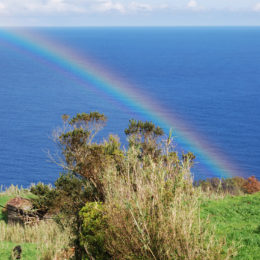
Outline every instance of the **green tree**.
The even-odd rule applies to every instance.
[[[56,142],[61,150],[63,156],[63,160],[61,164],[65,172],[55,183],[57,194],[56,201],[59,205],[60,211],[65,219],[65,221],[60,220],[61,224],[70,223],[74,236],[74,244],[76,252],[76,258],[81,259],[85,250],[80,243],[80,235],[82,228],[82,220],[79,215],[80,210],[84,206],[86,202],[101,201],[105,201],[105,196],[103,188],[103,176],[104,172],[109,165],[120,166],[120,162],[123,157],[123,153],[120,149],[120,143],[117,137],[111,135],[108,140],[100,143],[95,142],[94,139],[98,132],[105,126],[107,119],[104,115],[97,112],[81,113],[71,118],[67,115],[63,115],[64,126],[55,134]]]
[[[141,155],[142,159],[146,156],[150,156],[152,159],[156,159],[161,153],[161,149],[160,149],[158,141],[160,137],[162,137],[164,133],[163,129],[155,125],[154,123],[146,121],[145,122],[139,121],[133,119],[129,121],[129,125],[127,129],[125,129],[125,134],[130,137],[129,138],[129,145],[132,146],[140,147]]]
[[[61,150],[64,157],[64,161],[63,168],[70,171],[77,176],[80,176],[88,180],[96,191],[95,196],[96,200],[103,199],[102,182],[101,184],[102,175],[101,177],[102,171],[108,162],[108,158],[105,153],[105,146],[102,144],[94,143],[93,140],[96,135],[104,126],[107,120],[107,119],[104,115],[97,112],[92,112],[88,114],[84,113],[78,114],[71,119],[65,115],[63,116],[64,122],[64,127],[61,133],[58,134],[57,138],[57,142]]]

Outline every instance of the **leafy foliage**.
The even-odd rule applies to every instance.
[[[108,140],[98,143],[93,139],[106,122],[106,116],[97,112],[78,114],[70,119],[68,115],[63,115],[64,126],[56,134],[56,141],[61,150],[63,159],[61,164],[64,172],[56,182],[54,189],[39,185],[32,190],[39,197],[35,201],[35,206],[47,212],[59,212],[57,220],[65,229],[69,225],[73,235],[71,241],[75,247],[76,259],[81,259],[85,254],[90,259],[220,259],[224,256],[228,258],[233,250],[222,251],[222,246],[224,242],[220,239],[215,240],[212,230],[206,230],[204,224],[200,222],[199,213],[199,190],[193,187],[190,172],[195,156],[189,152],[180,157],[172,144],[171,132],[167,140],[163,140],[163,130],[150,122],[130,120],[128,129],[124,130],[129,139],[129,145],[127,151],[122,151],[119,139],[115,136],[110,135]]]
[[[61,228],[65,230],[70,227],[72,234],[71,241],[75,247],[78,258],[81,258],[81,256],[84,251],[80,246],[79,235],[81,228],[81,221],[78,214],[81,209],[87,201],[92,200],[96,191],[94,187],[84,179],[77,177],[71,173],[67,173],[60,176],[55,183],[55,187],[51,188],[48,186],[40,183],[34,187],[31,188],[31,192],[38,196],[33,200],[35,208],[37,209],[39,213],[43,215],[47,213],[50,214],[55,214],[56,221],[59,223]]]
[[[113,163],[119,164],[122,153],[120,150],[120,145],[119,141],[116,137],[110,136],[108,142],[97,144],[99,143],[92,143],[93,139],[98,132],[105,124],[107,119],[104,115],[97,112],[92,112],[88,114],[84,113],[78,114],[69,120],[69,116],[63,115],[65,126],[63,131],[57,136],[57,141],[64,157],[64,161],[63,167],[71,172],[76,176],[79,176],[85,179],[94,187],[95,191],[96,200],[104,200],[104,197],[102,183],[102,175],[108,164]]]
[[[42,183],[38,183],[37,185],[33,186],[32,186],[30,190],[32,194],[36,195],[36,198],[32,199],[34,207],[39,213],[39,214],[43,216],[45,214],[46,214],[49,209],[58,208],[59,208],[60,205],[58,205],[56,200],[58,193],[58,192],[49,185],[46,185]]]
[[[254,177],[256,176],[252,176],[248,178],[246,183],[243,186],[243,187],[246,192],[246,193],[251,194],[255,193],[260,191],[260,182]]]
[[[260,182],[253,176],[252,176],[247,179],[241,177],[225,178],[227,179],[221,178],[223,179],[217,178],[209,178],[205,180],[202,180],[195,182],[195,186],[199,186],[201,187],[203,191],[207,191],[211,192],[227,194],[236,195],[240,195],[245,193],[250,194],[260,191]]]
[[[105,232],[107,228],[107,223],[106,218],[104,212],[104,205],[100,202],[89,202],[80,210],[80,216],[82,221],[81,236],[80,243],[85,249],[88,259],[92,259],[101,260],[110,259],[111,257],[107,252],[105,248],[105,241],[106,239]]]
[[[144,156],[148,155],[152,158],[154,159],[158,158],[161,153],[161,149],[158,146],[158,138],[162,136],[164,133],[162,128],[158,127],[157,127],[151,122],[147,122],[137,121],[133,119],[129,121],[129,125],[127,129],[125,129],[125,135],[130,136],[129,141],[129,145],[132,146],[140,147],[141,151],[141,155]]]
[[[213,178],[209,178],[205,180],[202,180],[195,182],[195,186],[200,186],[204,192],[216,193],[220,194],[224,194],[239,195],[244,193],[244,189],[243,186],[246,182],[245,178],[239,177],[230,178],[224,179],[225,178],[220,179],[220,178],[215,177]]]
[[[141,136],[145,139],[153,139],[159,136],[162,136],[164,133],[162,129],[163,128],[157,127],[151,122],[143,122],[139,120],[139,122],[133,119],[129,121],[129,125],[128,129],[125,130],[125,134],[128,135],[136,134],[139,135],[143,135]]]
[[[105,124],[107,119],[104,115],[97,112],[92,112],[88,114],[84,113],[78,114],[70,119],[69,115],[63,115],[64,126],[60,130],[56,132],[55,139],[63,155],[63,160],[61,164],[65,172],[56,182],[54,191],[47,191],[46,195],[40,197],[44,201],[37,200],[39,206],[49,207],[48,212],[53,211],[56,206],[63,218],[57,219],[62,226],[70,225],[74,236],[74,242],[77,258],[81,258],[85,250],[80,243],[80,233],[82,221],[79,216],[79,212],[86,202],[99,201],[104,201],[105,198],[102,179],[106,168],[110,165],[114,165],[116,169],[120,169],[123,158],[123,153],[120,149],[120,143],[117,137],[111,135],[108,140],[101,143],[93,142],[96,135]],[[55,200],[55,206],[50,203]]]

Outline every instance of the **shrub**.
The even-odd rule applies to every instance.
[[[79,239],[79,235],[81,226],[81,222],[79,218],[79,214],[80,209],[84,206],[86,202],[93,199],[93,194],[95,194],[95,190],[91,184],[87,180],[77,177],[70,173],[60,175],[55,183],[55,187],[51,188],[43,184],[39,184],[31,188],[31,191],[38,196],[33,200],[35,208],[37,209],[39,213],[44,215],[46,213],[55,214],[55,220],[60,226],[63,230],[70,229],[71,235],[70,239],[75,248],[75,253],[79,260],[84,251],[80,245]]]
[[[64,214],[64,221],[62,217],[59,222],[65,226],[70,225],[74,236],[75,255],[76,259],[82,259],[84,254],[89,259],[124,259],[217,259],[228,258],[232,251],[223,252],[224,242],[216,239],[211,229],[207,229],[205,223],[200,220],[199,211],[200,190],[193,187],[190,171],[195,156],[190,153],[183,155],[181,160],[171,144],[172,140],[171,136],[166,140],[164,148],[161,138],[163,131],[152,123],[131,120],[129,127],[125,132],[129,137],[129,149],[123,153],[117,138],[112,137],[102,143],[94,143],[93,139],[97,132],[104,126],[106,118],[97,112],[88,114],[78,114],[70,120],[68,116],[63,116],[65,127],[58,135],[56,140],[64,157],[63,164],[64,170],[68,172],[60,177],[55,184],[55,204],[59,206],[60,212]],[[218,182],[212,186],[216,187],[220,184]]]
[[[248,178],[246,183],[245,183],[243,187],[246,193],[252,194],[260,191],[260,182],[254,177],[256,176],[252,176]]]
[[[228,259],[232,251],[223,252],[223,248],[224,242],[216,239],[211,229],[205,229],[205,224],[200,220],[199,213],[199,190],[194,188],[192,184],[192,180],[189,169],[190,165],[190,161],[181,162],[183,166],[179,168],[178,174],[173,164],[165,168],[165,160],[160,160],[155,163],[151,158],[149,163],[144,168],[137,156],[138,152],[131,148],[128,152],[125,159],[126,167],[126,171],[122,174],[117,174],[112,168],[107,174],[105,181],[106,200],[104,204],[108,226],[106,230],[106,242],[105,246],[114,259],[224,259]]]
[[[243,186],[245,185],[246,181],[246,179],[245,178],[236,176],[237,177],[233,177],[232,179],[235,184],[238,188],[239,190],[243,192],[244,190]]]
[[[243,187],[241,185],[242,182],[246,180],[241,177],[237,177],[233,178],[221,179],[221,190],[219,190],[225,194],[238,195],[244,194],[243,193]]]
[[[107,228],[107,222],[105,217],[103,204],[100,202],[89,202],[80,210],[80,216],[82,223],[80,239],[81,246],[85,249],[88,259],[93,259],[100,260],[111,259],[105,248],[105,242],[106,238],[105,236],[105,232]]]
[[[243,178],[241,177],[225,178],[227,179],[222,178],[222,179],[215,177],[213,178],[209,178],[205,180],[202,180],[195,182],[195,186],[197,186],[201,187],[202,191],[206,192],[215,193],[220,195],[223,194],[240,195],[244,193],[244,185],[247,181]]]
[[[139,146],[140,150],[140,158],[141,158],[148,155],[152,157],[154,159],[158,158],[161,154],[161,150],[158,144],[158,140],[164,133],[163,129],[157,126],[151,122],[145,121],[147,122],[137,121],[133,119],[129,120],[129,124],[127,129],[125,129],[125,134],[130,137],[129,138],[129,145],[132,146]]]
[[[44,215],[47,211],[55,207],[57,207],[56,200],[57,195],[58,195],[56,190],[51,187],[50,185],[46,185],[42,183],[38,183],[38,184],[33,186],[30,188],[30,192],[35,195],[36,195],[36,197],[32,199],[33,205],[36,210],[37,208],[37,210],[40,215]]]

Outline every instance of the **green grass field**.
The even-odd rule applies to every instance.
[[[35,245],[31,243],[17,243],[6,241],[1,241],[0,244],[0,260],[5,260],[12,259],[11,256],[12,251],[15,246],[19,245],[21,246],[23,251],[22,253],[23,259],[33,260],[37,259],[37,250]],[[10,199],[15,197],[17,195],[13,194],[7,195],[5,193],[1,194],[0,192],[0,205],[5,205]],[[3,209],[1,206],[0,211],[0,221],[5,221],[5,217],[3,213]],[[22,196],[27,198],[32,196],[29,194],[21,194],[24,195]]]
[[[203,218],[209,215],[211,223],[216,226],[216,232],[218,236],[221,236],[226,238],[228,245],[230,245],[234,242],[237,248],[238,254],[234,259],[253,260],[260,260],[260,192],[253,195],[248,195],[233,197],[227,197],[223,199],[205,202],[202,206],[201,214]]]
[[[6,219],[3,213],[3,208],[0,208],[0,260],[5,260],[12,259],[11,255],[14,247],[20,245],[22,249],[22,259],[30,260],[45,259],[53,259],[53,254],[58,250],[62,249],[64,244],[61,237],[63,234],[57,229],[57,225],[52,223],[43,223],[39,225],[32,227],[26,227],[26,230],[21,226],[14,227],[14,231],[12,231],[12,226],[8,226],[6,223]],[[26,198],[32,198],[36,196],[25,190],[20,190],[16,187],[15,189],[0,193],[0,205],[4,205],[12,198],[19,196]],[[13,239],[3,239],[7,233]]]
[[[4,205],[3,206],[7,203],[7,201],[13,197],[13,196],[4,195],[0,195],[0,205]],[[4,220],[4,216],[2,212],[3,208],[1,206],[0,208],[0,221],[3,221]]]
[[[22,259],[31,260],[36,260],[37,258],[37,249],[36,245],[29,243],[22,243],[4,242],[0,242],[0,259],[3,260],[11,260],[11,253],[14,247],[18,245],[19,244],[22,248]]]
[[[216,235],[220,237],[225,237],[228,245],[235,243],[235,247],[237,248],[238,254],[234,259],[245,260],[260,260],[260,192],[253,195],[248,195],[233,197],[227,197],[223,199],[212,200],[202,203],[201,210],[201,216],[205,218],[209,216],[211,225],[216,226]],[[9,241],[0,242],[0,260],[10,259],[12,249],[18,244],[22,246],[23,252],[23,259],[37,259],[37,248],[35,244],[31,243],[14,243]],[[5,205],[8,200],[14,196],[10,195],[0,195],[0,204]],[[4,221],[2,211],[0,208],[0,221]]]

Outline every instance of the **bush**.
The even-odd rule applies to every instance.
[[[224,242],[216,239],[211,229],[205,229],[205,223],[200,221],[199,212],[199,190],[194,188],[192,184],[192,180],[189,169],[190,165],[190,161],[180,162],[183,166],[178,168],[180,172],[176,173],[176,166],[168,161],[169,165],[165,165],[165,160],[157,160],[156,164],[151,158],[149,163],[144,167],[136,155],[138,154],[137,150],[130,148],[125,159],[126,167],[126,171],[119,175],[112,168],[107,174],[105,181],[106,200],[104,204],[108,226],[106,230],[106,242],[105,246],[114,259],[224,259],[228,259],[232,251],[223,252]]]
[[[236,176],[237,177],[233,177],[232,179],[235,184],[241,192],[245,192],[244,191],[243,185],[244,186],[246,182],[246,179],[245,178]]]
[[[71,238],[71,242],[75,248],[75,253],[79,260],[85,249],[81,247],[80,242],[79,234],[81,229],[81,221],[79,218],[79,212],[84,205],[88,201],[93,201],[96,191],[95,187],[85,179],[77,176],[71,173],[67,173],[60,176],[55,183],[55,187],[49,187],[48,185],[44,185],[40,183],[35,186],[31,187],[31,192],[38,196],[33,200],[34,206],[41,215],[48,213],[53,214],[56,221],[64,231],[69,228],[72,235]]]
[[[80,238],[80,242],[81,246],[85,249],[87,255],[87,259],[93,259],[100,260],[111,259],[105,248],[105,242],[106,238],[105,236],[105,232],[107,228],[107,222],[105,217],[103,204],[100,202],[89,202],[80,210],[80,216],[82,223],[81,233]]]
[[[201,187],[203,191],[207,192],[207,191],[215,193],[222,194],[240,195],[246,193],[251,194],[260,191],[260,182],[253,176],[252,176],[247,179],[245,179],[242,177],[236,177],[224,179],[215,178],[211,178],[204,180],[202,180],[195,182],[195,186],[199,186]]]
[[[57,181],[53,200],[65,217],[60,218],[60,223],[71,228],[73,235],[72,241],[75,247],[75,259],[81,259],[85,256],[89,259],[180,259],[228,259],[231,254],[231,250],[223,251],[224,242],[216,239],[212,231],[200,219],[199,212],[200,190],[194,188],[190,171],[195,156],[191,153],[185,154],[180,159],[173,147],[171,135],[164,143],[161,138],[163,133],[162,129],[149,122],[144,122],[131,120],[129,127],[125,132],[129,137],[129,146],[127,151],[121,151],[118,138],[112,137],[100,144],[92,141],[98,131],[104,126],[106,118],[97,112],[88,114],[78,114],[70,120],[68,116],[64,116],[64,128],[58,133],[56,141],[60,148],[63,156],[63,166],[67,174],[62,175]],[[46,195],[45,203],[52,203],[49,199],[51,192],[43,187],[38,189],[37,193],[44,192],[40,196]],[[211,184],[216,189],[222,183],[217,180]]]
[[[245,183],[243,187],[246,193],[252,194],[260,191],[260,182],[254,177],[256,176],[252,176],[248,178],[246,183]]]
[[[240,195],[244,193],[244,185],[247,181],[247,180],[241,177],[225,178],[227,179],[222,178],[222,179],[215,177],[213,178],[209,178],[205,180],[202,180],[195,182],[195,186],[197,186],[201,187],[202,191],[207,192],[209,192],[219,194],[221,194]]]
[[[38,183],[38,184],[31,187],[30,192],[35,195],[36,195],[36,197],[32,199],[33,205],[36,210],[37,208],[37,210],[41,217],[42,216],[48,212],[49,210],[55,207],[56,208],[57,207],[56,200],[58,194],[56,190],[51,187],[50,185],[46,185],[42,183]]]

